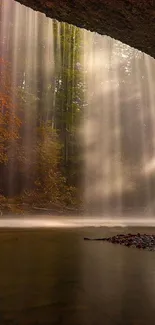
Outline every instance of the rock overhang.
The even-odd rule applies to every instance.
[[[17,0],[18,2],[35,10],[43,13],[48,17],[72,24],[85,29],[96,32],[100,34],[109,36],[133,47],[143,52],[155,57],[155,0]]]

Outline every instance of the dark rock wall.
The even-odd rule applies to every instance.
[[[98,33],[107,35],[119,40],[148,54],[155,57],[155,0],[19,0],[17,1],[36,10],[44,13],[49,17],[57,19],[57,20],[67,22],[75,25]]]

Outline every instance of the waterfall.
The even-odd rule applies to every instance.
[[[88,102],[84,127],[85,165],[85,197],[88,214],[111,215],[123,216],[127,214],[134,215],[140,213],[154,214],[155,180],[155,116],[155,95],[153,90],[155,81],[154,73],[155,69],[155,62],[152,58],[115,40],[97,35],[89,33],[89,38],[86,31],[85,38],[85,68],[87,71],[87,89],[86,98]],[[90,43],[86,40],[91,39]]]
[[[35,172],[33,169],[33,165],[37,158],[32,146],[37,142],[36,129],[37,124],[43,120],[55,118],[53,115],[49,117],[49,111],[51,111],[51,101],[49,101],[49,97],[44,94],[47,90],[51,82],[54,78],[55,70],[54,41],[53,31],[54,29],[54,22],[43,15],[28,8],[14,1],[2,0],[1,7],[1,18],[0,55],[6,62],[10,64],[9,74],[10,76],[10,87],[12,87],[12,101],[14,112],[21,116],[23,127],[20,135],[21,139],[20,145],[24,148],[25,161],[23,164],[23,172],[25,173],[24,184],[20,184],[21,188],[30,186],[30,181],[31,175]],[[12,159],[9,163],[8,173],[7,178],[9,195],[12,196],[16,191],[17,184],[16,179],[18,172],[15,160]],[[13,144],[9,150],[9,155],[13,156],[16,149]],[[55,35],[55,37],[59,43],[59,35]],[[10,128],[14,127],[11,122]],[[44,95],[44,102],[41,101]],[[57,56],[57,61],[59,61],[59,56]],[[40,117],[40,121],[38,121],[38,116]],[[32,160],[33,164],[29,165]]]
[[[6,88],[8,94],[7,103],[0,105],[0,123],[2,118],[4,123],[0,134],[0,201],[1,195],[10,200],[8,205],[16,200],[33,205],[37,204],[43,207],[57,205],[60,211],[65,208],[77,209],[79,198],[81,194],[78,186],[79,178],[78,169],[80,172],[79,146],[77,138],[77,130],[83,107],[83,94],[82,83],[83,77],[81,64],[83,49],[81,42],[83,38],[83,31],[73,26],[50,19],[43,14],[34,11],[11,0],[2,0],[0,6],[0,67],[1,79],[0,104],[6,96]]]
[[[21,5],[12,0],[2,0],[0,7],[0,67],[1,79],[0,98],[2,104],[6,87],[9,103],[0,106],[0,123],[7,105],[10,107],[5,117],[6,128],[0,136],[0,193],[13,199],[16,195],[21,197],[25,191],[31,191],[31,205],[34,198],[39,194],[38,200],[47,205],[51,202],[55,202],[59,205],[73,206],[79,209],[81,202],[76,199],[82,196],[82,204],[89,215],[111,216],[115,215],[124,216],[128,214],[154,214],[155,176],[155,98],[154,92],[155,72],[154,59],[130,47],[108,37],[85,31],[64,23],[60,23]],[[6,130],[9,145],[5,145]],[[83,195],[80,188],[84,188]]]

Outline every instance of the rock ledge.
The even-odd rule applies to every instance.
[[[155,57],[155,0],[88,0],[90,1],[82,0],[16,0],[19,2],[33,9],[44,13],[49,17],[75,25],[101,34],[110,36],[115,39],[117,39],[154,57]]]

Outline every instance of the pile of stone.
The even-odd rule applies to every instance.
[[[128,247],[132,247],[140,249],[145,249],[151,251],[155,251],[155,235],[151,234],[151,235],[136,233],[138,234],[134,234],[128,233],[130,234],[120,234],[110,237],[100,238],[92,239],[88,238],[84,238],[84,240],[101,240],[110,242],[110,243],[123,245]]]

